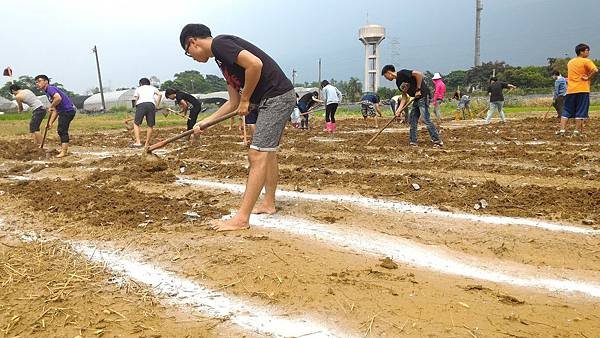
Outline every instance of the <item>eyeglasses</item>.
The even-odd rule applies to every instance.
[[[189,52],[190,51],[188,51],[191,45],[191,39],[189,39],[187,43],[185,48],[185,52],[184,54],[189,57],[193,57],[192,56]]]

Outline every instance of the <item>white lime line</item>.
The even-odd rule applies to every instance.
[[[252,215],[250,221],[251,225],[313,238],[325,243],[353,252],[370,254],[378,256],[388,256],[397,261],[416,267],[453,275],[524,287],[542,288],[553,292],[570,293],[577,292],[594,297],[600,297],[600,283],[572,280],[567,276],[559,276],[558,278],[542,277],[539,268],[521,264],[508,265],[498,262],[486,262],[474,257],[459,254],[433,247],[414,243],[408,240],[367,230],[356,231],[348,228],[337,228],[332,226],[305,221],[297,218],[277,216]]]
[[[195,282],[179,277],[152,264],[140,262],[129,256],[114,252],[100,249],[90,243],[82,242],[69,242],[73,250],[85,256],[92,261],[104,264],[113,271],[122,274],[135,281],[148,285],[158,294],[166,298],[171,304],[189,306],[209,317],[222,318],[227,318],[240,327],[262,334],[272,335],[278,337],[302,336],[307,335],[311,337],[338,337],[343,335],[334,332],[330,329],[307,319],[296,319],[281,315],[272,314],[269,310],[248,304],[219,292],[211,290]]]
[[[212,290],[196,282],[185,278],[181,278],[155,265],[143,262],[135,258],[135,254],[103,249],[91,242],[85,241],[66,241],[59,239],[55,239],[68,244],[74,252],[81,254],[91,261],[103,264],[115,273],[127,278],[151,287],[153,291],[169,304],[176,306],[190,307],[208,317],[227,319],[242,328],[257,333],[277,337],[291,337],[295,336],[318,337],[349,337],[353,334],[335,332],[334,330],[307,318],[294,318],[286,314],[275,314],[275,309],[253,305],[220,292]],[[35,233],[27,232],[12,231],[24,242],[48,241],[48,238],[42,238]],[[0,218],[0,228],[3,228],[3,222]]]
[[[17,175],[8,175],[4,177],[7,179],[17,181],[30,181],[34,179],[32,178],[27,176]]]
[[[513,225],[533,227],[559,232],[565,232],[589,235],[600,235],[600,230],[561,224],[532,219],[501,216],[483,215],[479,215],[464,213],[456,213],[443,211],[433,207],[402,202],[351,195],[303,193],[294,191],[277,190],[277,198],[292,200],[302,200],[324,202],[346,203],[365,208],[392,211],[402,213],[425,214],[438,217],[455,219],[499,225]],[[181,177],[177,179],[177,184],[198,186],[212,189],[229,191],[236,193],[244,193],[245,186],[240,184],[224,183],[201,179],[190,179]]]

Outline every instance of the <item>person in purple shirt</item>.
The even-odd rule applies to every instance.
[[[61,90],[56,87],[49,84],[49,78],[45,75],[37,75],[35,78],[35,84],[37,88],[44,91],[51,105],[48,110],[51,115],[48,128],[51,128],[58,117],[58,123],[57,132],[60,138],[61,144],[61,149],[57,157],[60,158],[67,156],[69,144],[69,136],[68,132],[70,124],[74,117],[76,112],[75,108],[70,98]]]

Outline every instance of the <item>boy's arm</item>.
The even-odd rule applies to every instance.
[[[156,102],[156,108],[158,109],[160,106],[160,104],[162,100],[162,93],[161,93],[158,91],[156,91],[154,95],[158,97],[158,100]]]
[[[23,112],[22,97],[20,93],[15,96],[15,97],[18,107],[18,111],[19,113]]]
[[[423,80],[423,73],[413,70],[412,72],[412,76],[415,77],[416,81],[416,86],[417,86],[415,94],[415,99],[419,97],[421,97],[421,88]]]
[[[402,113],[403,110],[399,109],[401,108],[405,105],[408,100],[408,95],[405,93],[407,92],[403,92],[396,108],[395,116],[399,117],[403,114]]]
[[[181,112],[185,114],[186,113],[187,113],[189,106],[185,100],[181,100],[179,104],[180,108],[181,108]]]
[[[238,113],[241,115],[247,115],[249,112],[250,99],[259,81],[262,71],[263,63],[258,57],[246,50],[242,50],[237,57],[236,63],[245,70],[245,81],[243,91],[242,91],[238,106]]]
[[[590,63],[591,67],[589,67],[590,69],[587,75],[582,75],[581,78],[586,81],[591,79],[591,78],[595,76],[595,75],[598,71],[598,69],[592,61],[590,61]]]

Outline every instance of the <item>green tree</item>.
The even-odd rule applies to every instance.
[[[526,67],[506,67],[504,71],[497,77],[507,82],[522,88],[535,88],[552,87],[553,81],[546,67],[532,66],[528,66]]]
[[[360,81],[356,78],[355,77],[351,77],[347,84],[345,92],[344,92],[347,97],[348,101],[354,102],[358,101],[362,92],[362,88],[361,90],[362,85]]]
[[[459,86],[463,89],[460,90],[465,90],[467,86],[468,86],[466,82],[467,76],[467,71],[463,70],[456,70],[449,73],[449,74],[444,77],[444,82],[447,86],[448,87],[448,91],[452,90],[452,91],[456,90]]]
[[[11,100],[13,99],[12,95],[10,92],[10,86],[13,84],[18,84],[22,88],[30,89],[35,95],[45,95],[44,91],[41,91],[36,88],[34,78],[30,76],[25,75],[20,77],[16,80],[10,81],[4,84],[0,90],[0,96],[4,97]],[[65,92],[68,96],[73,97],[77,95],[74,92],[67,90],[61,83],[57,82],[51,83],[52,85],[60,89]]]
[[[500,78],[499,74],[503,73],[507,65],[504,61],[497,61],[491,62],[484,63],[480,66],[474,67],[467,71],[466,82],[467,86],[472,86],[481,89],[485,89],[489,83],[489,80],[492,75],[494,70],[496,71],[496,76]]]
[[[173,88],[194,94],[199,93],[208,93],[210,92],[226,90],[226,83],[224,79],[214,75],[209,75],[205,78],[201,73],[195,70],[189,70],[174,74],[174,79],[170,80],[164,81],[160,87],[161,91],[169,88]]]
[[[392,98],[393,96],[401,94],[400,93],[399,89],[384,87],[380,87],[377,92],[377,94],[380,98],[382,100],[388,100]]]
[[[227,85],[226,80],[222,78],[215,75],[209,74],[206,77],[206,81],[208,85],[209,91],[210,92],[222,91],[226,91],[227,89]]]

